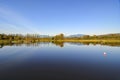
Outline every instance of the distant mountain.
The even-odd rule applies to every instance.
[[[68,37],[81,37],[85,35],[83,34],[76,34],[67,36]]]

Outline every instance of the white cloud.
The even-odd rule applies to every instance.
[[[40,33],[30,21],[29,21],[24,17],[20,15],[14,11],[13,11],[8,8],[2,6],[2,8],[0,5],[0,18],[5,20],[7,21],[3,23],[5,24],[3,25],[4,24],[0,25],[1,28],[6,26],[8,29],[12,29],[10,28],[14,29],[9,31],[17,32],[17,31],[21,32],[25,31],[27,33]],[[4,30],[1,31],[4,32]]]
[[[1,25],[0,23],[0,33],[5,33],[9,34],[16,33],[24,33],[23,28],[22,30],[19,26],[19,29],[18,26],[6,23],[2,23]]]

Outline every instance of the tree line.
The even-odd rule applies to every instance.
[[[69,37],[65,39],[78,40],[120,40],[120,33],[116,34],[112,34],[98,35],[91,35],[93,36],[88,35],[84,35],[80,37]]]
[[[65,37],[63,33],[53,36],[41,37],[40,35],[36,34],[28,34],[24,35],[20,34],[0,34],[0,40],[7,40],[11,41],[15,40],[15,41],[19,40],[34,41],[46,41],[44,40],[49,41],[57,41],[72,40],[120,40],[120,33],[116,34],[112,34],[98,35],[94,35],[92,36],[88,35],[84,35],[80,37]]]

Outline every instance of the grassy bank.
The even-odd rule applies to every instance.
[[[23,43],[32,42],[30,43],[35,42],[53,42],[51,41],[58,42],[93,42],[106,43],[106,42],[109,43],[120,43],[120,40],[70,40],[66,39],[64,40],[34,40],[36,41],[28,40],[11,40],[13,41],[7,40],[0,40],[0,43]]]
[[[62,40],[65,42],[93,42],[106,43],[106,42],[109,43],[120,43],[120,40]]]

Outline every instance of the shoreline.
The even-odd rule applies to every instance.
[[[84,42],[91,42],[95,43],[93,42],[104,43],[120,43],[120,40],[76,40],[72,39],[74,40],[70,40],[64,39],[66,40],[0,40],[0,43],[21,43],[32,42],[30,43],[39,42],[79,42],[77,43]]]

